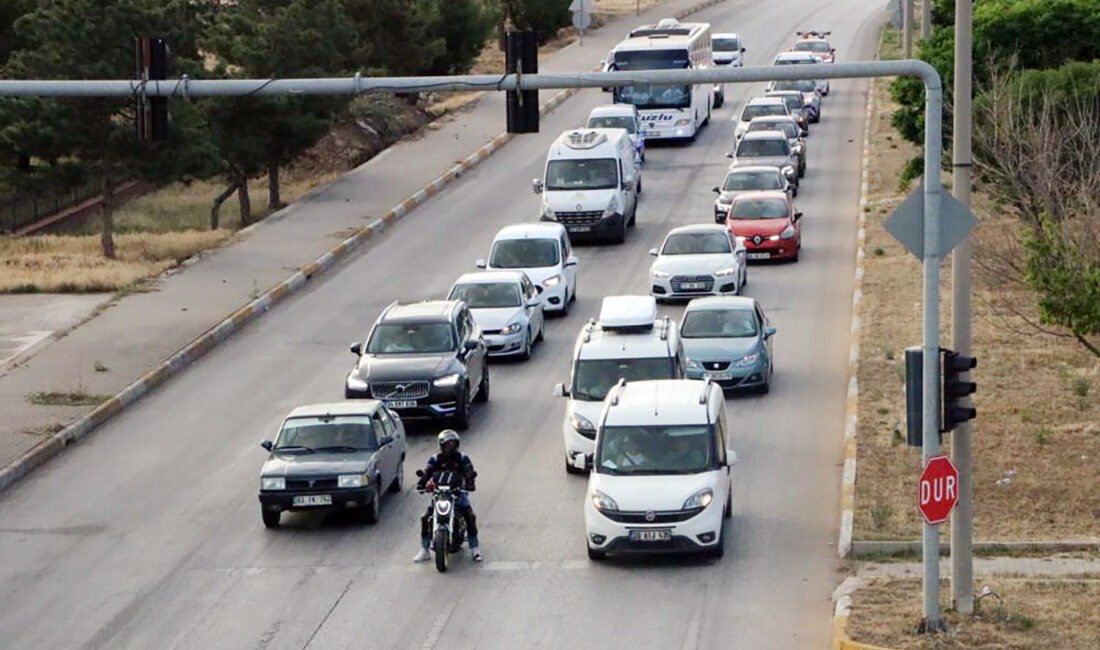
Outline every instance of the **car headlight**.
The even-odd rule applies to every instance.
[[[680,119],[675,122],[675,126],[687,126],[693,123],[691,118],[686,118],[684,119]]]
[[[697,361],[689,358],[686,365],[689,370],[696,370],[700,371],[704,369],[701,364]]]
[[[561,281],[561,275],[555,275],[548,278],[542,283],[545,288],[551,288],[558,285]]]
[[[366,485],[366,476],[363,474],[352,474],[348,475],[338,475],[338,488],[358,488]]]
[[[715,277],[722,277],[732,275],[737,271],[737,267],[733,266],[722,268],[714,272]]]
[[[662,279],[670,277],[670,273],[656,269],[651,269],[651,274],[653,278]]]
[[[501,335],[509,335],[520,331],[523,327],[522,323],[517,321],[509,324],[505,327],[500,330]]]
[[[281,477],[261,477],[261,490],[285,490],[285,478]]]
[[[555,212],[548,205],[544,205],[542,211],[541,217],[543,220],[556,221],[557,219]]]
[[[793,225],[789,225],[780,233],[779,238],[785,240],[795,237],[796,231]]]
[[[368,382],[360,377],[356,372],[352,372],[347,378],[346,382],[347,388],[354,390],[363,391],[367,390],[368,386]]]
[[[605,209],[602,216],[605,218],[611,217],[619,211],[619,204],[617,195],[613,195],[608,205]]]
[[[570,416],[570,422],[575,431],[579,433],[584,433],[595,434],[595,427],[589,419],[582,415],[573,412]]]
[[[682,509],[706,508],[713,500],[714,492],[709,488],[701,490],[690,497],[684,502]]]
[[[456,385],[460,379],[460,373],[454,373],[435,379],[432,384],[437,387],[447,387]]]
[[[749,366],[757,362],[759,358],[759,353],[752,353],[739,358],[733,365],[741,367]]]
[[[789,177],[793,176],[795,170],[793,166],[789,165],[785,165],[781,170],[784,175]]]
[[[598,490],[594,490],[591,496],[592,503],[597,510],[606,511],[610,510],[614,511],[619,509],[617,503],[607,495]]]

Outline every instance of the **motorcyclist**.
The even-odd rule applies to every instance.
[[[436,478],[444,473],[456,474],[464,480],[464,491],[455,502],[456,511],[465,519],[467,537],[472,559],[476,562],[482,562],[482,555],[479,548],[476,518],[469,500],[468,493],[475,490],[476,471],[469,457],[459,452],[460,436],[453,430],[448,429],[441,432],[438,437],[440,452],[429,459],[417,483],[417,489],[432,492],[437,484]],[[433,508],[430,503],[427,510],[421,521],[421,548],[414,558],[414,562],[422,562],[430,560],[431,533]]]

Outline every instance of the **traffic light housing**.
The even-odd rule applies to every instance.
[[[537,133],[539,129],[539,103],[537,90],[506,90],[507,133]],[[534,31],[510,31],[506,33],[505,74],[538,74],[538,46]]]
[[[169,122],[168,97],[148,96],[143,93],[137,95],[136,104],[136,123],[138,140],[148,142],[159,142],[167,139]],[[137,66],[137,78],[144,81],[165,80],[167,76],[169,49],[164,39],[158,38],[141,37],[135,39],[135,50]]]
[[[953,431],[958,425],[976,418],[976,409],[966,404],[966,399],[976,391],[976,383],[962,377],[977,365],[977,358],[964,355],[952,350],[942,350],[942,388],[941,401],[942,409],[940,427],[941,432]]]

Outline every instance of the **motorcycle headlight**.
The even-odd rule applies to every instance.
[[[575,431],[582,433],[595,434],[595,426],[589,419],[576,413],[572,413],[570,416],[570,422]]]
[[[676,121],[675,126],[687,126],[693,123],[691,118],[684,118],[686,119],[681,119]]]
[[[366,485],[366,478],[364,474],[352,474],[348,475],[338,475],[338,488],[359,488]]]
[[[505,327],[501,329],[500,333],[503,335],[509,335],[518,332],[522,329],[522,323],[517,321],[509,324]]]
[[[548,205],[544,205],[542,210],[541,219],[551,221],[556,221],[557,219],[555,212]]]
[[[432,384],[437,387],[446,387],[455,386],[460,380],[460,373],[454,373],[435,379]]]
[[[796,231],[793,225],[789,225],[780,233],[779,238],[785,240],[795,237]]]
[[[612,510],[613,511],[619,509],[617,503],[607,495],[598,490],[594,490],[591,496],[592,503],[597,510],[604,511]]]
[[[555,275],[548,278],[542,283],[545,288],[551,288],[557,285],[561,282],[561,275]]]
[[[715,277],[722,277],[732,275],[736,272],[737,268],[733,266],[722,268],[714,272]]]
[[[653,278],[662,279],[670,277],[670,273],[656,269],[651,269],[651,275]]]
[[[759,353],[752,353],[742,357],[736,361],[734,365],[741,367],[749,366],[757,362],[759,358]]]
[[[261,490],[285,490],[285,478],[281,477],[261,477]]]
[[[367,390],[368,386],[368,382],[362,379],[354,370],[347,378],[346,384],[349,389],[361,391]]]
[[[706,508],[713,500],[713,492],[709,487],[694,494],[685,501],[682,507],[684,510],[696,508]]]

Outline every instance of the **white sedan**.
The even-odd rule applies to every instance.
[[[738,295],[747,281],[746,250],[744,244],[735,239],[724,226],[716,224],[680,226],[670,231],[661,247],[650,250],[650,254],[657,258],[650,267],[651,294],[659,300],[666,298],[686,298],[711,295]]]

